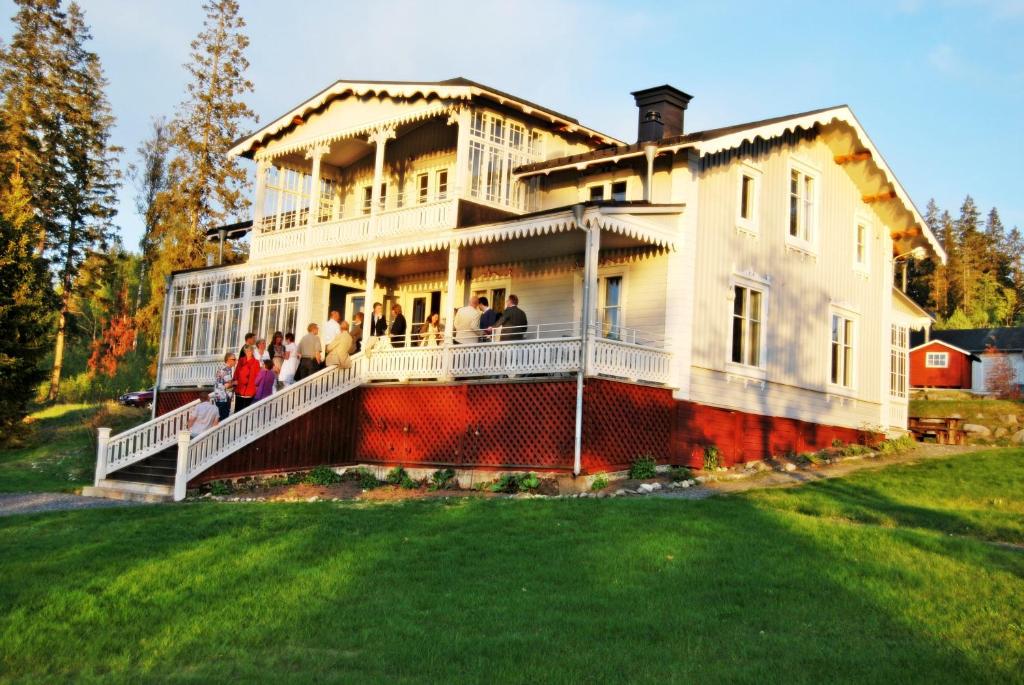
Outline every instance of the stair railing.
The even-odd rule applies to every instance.
[[[110,473],[145,459],[174,445],[180,431],[187,429],[188,415],[192,408],[199,404],[200,400],[196,399],[189,403],[112,437],[110,427],[98,428],[97,462],[94,483],[96,487]]]

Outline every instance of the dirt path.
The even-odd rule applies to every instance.
[[[0,494],[0,516],[19,514],[94,508],[103,508],[135,505],[139,503],[61,493],[15,493],[13,494]]]
[[[810,469],[800,469],[791,472],[765,471],[748,477],[707,482],[702,486],[688,490],[659,493],[662,497],[677,497],[690,499],[721,494],[728,494],[763,488],[793,487],[816,481],[845,476],[860,471],[881,469],[900,464],[912,464],[933,459],[947,458],[956,455],[993,449],[989,446],[958,446],[929,444],[901,454],[871,458],[846,458],[838,463]]]

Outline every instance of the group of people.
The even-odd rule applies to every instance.
[[[233,410],[237,412],[270,395],[277,389],[302,379],[327,366],[351,367],[350,356],[362,350],[364,313],[356,313],[351,324],[342,320],[339,311],[331,311],[322,328],[316,323],[309,324],[306,334],[297,342],[293,333],[275,332],[268,343],[266,339],[256,339],[256,333],[247,333],[239,353],[228,352],[214,377],[214,388],[207,401],[198,405],[190,413],[188,425],[192,435],[196,436],[227,418]],[[455,344],[467,344],[492,341],[496,329],[501,329],[501,340],[523,340],[527,325],[527,315],[519,308],[517,295],[508,295],[506,308],[500,315],[490,308],[487,297],[472,296],[467,305],[456,310],[453,322]],[[399,303],[392,306],[390,323],[385,316],[382,303],[374,303],[370,318],[368,350],[377,347],[405,348],[407,323]],[[434,311],[419,328],[412,343],[427,347],[438,346],[443,342],[444,328],[438,313]]]

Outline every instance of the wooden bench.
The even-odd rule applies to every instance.
[[[908,417],[908,430],[919,440],[932,436],[938,444],[965,444],[965,434],[962,428],[962,419],[957,417]]]

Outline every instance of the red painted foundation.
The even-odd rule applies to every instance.
[[[576,380],[552,381],[447,385],[368,385],[345,394],[236,452],[200,476],[198,482],[241,475],[304,469],[323,464],[373,463],[411,467],[444,467],[571,472],[573,466]],[[582,452],[582,471],[592,473],[624,469],[639,455],[653,455],[659,463],[701,467],[705,446],[716,445],[724,465],[825,448],[837,439],[847,443],[865,443],[879,437],[858,430],[744,413],[673,400],[670,390],[601,379],[585,381]],[[195,399],[202,391],[165,391],[157,397],[160,414]]]

